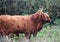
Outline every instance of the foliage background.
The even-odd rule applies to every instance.
[[[37,10],[41,9],[45,10],[43,11],[49,13],[49,14],[53,19],[58,18],[60,18],[60,0],[0,0],[0,14],[4,14],[15,15],[17,14],[22,15],[35,13]]]

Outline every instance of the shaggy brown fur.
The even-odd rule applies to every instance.
[[[0,18],[0,35],[8,35],[12,33],[15,34],[24,33],[26,37],[26,38],[30,38],[30,37],[32,33],[34,37],[37,33],[37,32],[41,30],[44,24],[50,22],[50,18],[48,14],[43,12],[39,10],[40,11],[38,11],[35,13],[31,15],[25,16],[23,16],[19,15],[21,16],[17,15],[13,16],[7,15],[1,15]]]

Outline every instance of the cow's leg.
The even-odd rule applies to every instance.
[[[26,32],[25,33],[25,37],[28,39],[30,39],[31,35],[29,31],[28,31]]]
[[[33,33],[34,38],[37,34],[38,33]]]
[[[18,37],[19,37],[19,33],[14,34]]]
[[[37,34],[38,30],[37,27],[34,31],[33,36],[35,37]]]

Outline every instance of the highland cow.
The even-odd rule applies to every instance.
[[[38,31],[40,31],[45,23],[49,23],[51,21],[49,15],[48,14],[43,12],[39,10],[39,11],[36,12],[36,13],[26,16],[16,15],[12,16],[8,15],[1,15],[0,18],[0,35],[8,35],[12,33],[15,34],[24,33],[26,38],[30,38],[32,33],[34,37],[35,36],[36,36]]]

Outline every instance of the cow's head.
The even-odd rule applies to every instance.
[[[51,22],[51,20],[48,14],[46,13],[42,13],[41,19],[42,18],[41,20],[47,23]]]
[[[37,13],[39,18],[41,22],[47,23],[51,22],[51,20],[48,14],[43,12],[44,11],[40,11],[40,10],[35,13]]]

